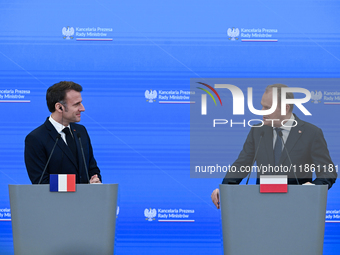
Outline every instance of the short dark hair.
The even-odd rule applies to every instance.
[[[63,104],[65,103],[65,101],[66,93],[71,90],[74,90],[78,92],[82,92],[83,89],[81,85],[78,84],[71,81],[62,81],[60,82],[55,84],[48,88],[46,94],[46,98],[48,109],[52,114],[55,110],[55,104],[59,102]]]
[[[278,83],[276,84],[275,84],[267,86],[265,91],[268,92],[268,91],[274,89],[272,88],[277,88],[278,105],[280,108],[281,106],[281,88],[285,88],[289,86],[282,84]],[[287,94],[286,92],[286,99],[294,99],[294,94],[292,92],[288,92]],[[289,104],[290,108],[290,112],[292,112],[294,105],[295,104]]]

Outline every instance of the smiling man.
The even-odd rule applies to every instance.
[[[40,126],[27,135],[25,142],[25,162],[28,174],[32,184],[45,183],[49,183],[49,174],[76,174],[76,183],[101,183],[101,178],[100,171],[95,160],[90,139],[85,127],[75,123],[81,121],[81,113],[85,111],[81,96],[82,86],[76,83],[69,81],[62,81],[48,88],[46,95],[47,106],[51,114],[44,124]],[[46,172],[42,172],[47,165]],[[82,149],[85,152],[83,157]],[[47,161],[51,155],[49,163]]]
[[[313,125],[298,118],[292,111],[294,105],[285,105],[286,109],[286,115],[281,115],[281,88],[288,86],[281,84],[275,84],[267,87],[263,95],[261,102],[263,110],[267,110],[272,107],[273,97],[273,88],[277,88],[277,99],[278,103],[274,112],[268,115],[263,115],[263,121],[264,125],[256,125],[252,127],[244,144],[243,148],[233,166],[236,171],[227,173],[222,183],[225,184],[238,184],[250,173],[242,170],[245,167],[251,167],[253,162],[256,160],[257,166],[264,166],[268,169],[292,169],[288,172],[281,171],[267,172],[262,174],[277,174],[288,175],[288,184],[304,184],[311,183],[319,185],[328,185],[328,189],[333,185],[337,177],[336,169],[332,161],[321,129]],[[219,201],[219,189],[215,189],[211,195],[212,201],[218,209],[220,208]],[[290,99],[294,98],[293,93],[287,93],[285,98]],[[261,172],[257,172],[257,185],[260,176]],[[313,169],[315,170],[316,177],[313,181]],[[256,158],[254,152],[258,151]]]

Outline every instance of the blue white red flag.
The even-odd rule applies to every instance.
[[[75,174],[51,174],[50,177],[50,192],[75,192],[76,190],[76,181]]]

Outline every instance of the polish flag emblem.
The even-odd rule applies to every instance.
[[[288,187],[288,182],[287,175],[263,175],[261,176],[260,177],[260,193],[287,193]]]

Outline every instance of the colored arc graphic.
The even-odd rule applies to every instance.
[[[209,88],[215,93],[219,100],[222,107],[222,102],[220,97],[216,90],[214,88],[207,84],[200,82],[198,82],[198,83],[203,85]],[[215,105],[217,105],[215,100],[212,94],[206,90],[198,87],[199,89],[203,90],[209,94],[213,99],[215,103]]]
[[[200,89],[204,91],[211,96],[215,104],[216,105],[217,105],[216,102],[215,98],[213,96],[208,90],[198,87],[196,88]]]

